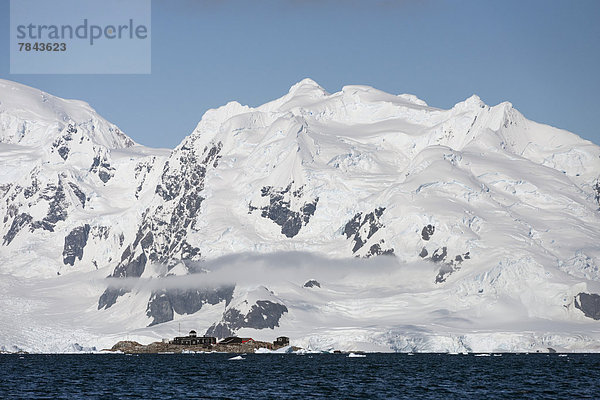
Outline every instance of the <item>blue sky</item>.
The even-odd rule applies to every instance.
[[[10,75],[9,70],[9,1],[0,0],[0,55],[0,77],[20,82],[62,97],[82,99],[140,143],[156,147],[174,147],[191,132],[205,111],[233,100],[254,106],[284,95],[291,85],[308,76],[332,93],[347,84],[366,84],[391,93],[413,93],[433,106],[447,108],[475,93],[490,105],[510,100],[527,118],[569,130],[600,145],[600,130],[597,119],[600,102],[600,1],[507,0],[503,1],[367,0],[265,0],[247,1],[213,0],[156,0],[152,2],[152,75]]]

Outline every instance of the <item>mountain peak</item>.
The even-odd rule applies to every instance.
[[[474,94],[469,97],[463,101],[456,104],[453,108],[456,109],[469,109],[484,108],[486,105],[481,99],[478,95]]]
[[[85,101],[64,99],[34,88],[15,82],[0,79],[0,142],[5,143],[38,146],[43,145],[49,141],[54,141],[68,126],[85,131],[91,141],[109,148],[125,148],[133,146],[135,142],[124,134],[114,125],[105,120]]]
[[[307,89],[313,88],[314,89],[319,89],[323,91],[325,90],[317,83],[317,82],[310,78],[305,78],[290,87],[289,93],[292,93],[302,88]]]
[[[291,97],[301,96],[320,97],[328,95],[324,88],[320,86],[317,82],[309,78],[305,78],[291,87],[287,95]]]

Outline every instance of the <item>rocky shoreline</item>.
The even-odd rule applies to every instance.
[[[198,352],[217,352],[243,354],[244,353],[253,353],[258,349],[262,348],[270,350],[276,350],[286,346],[276,346],[269,342],[255,341],[239,344],[224,344],[202,345],[179,345],[161,342],[155,342],[145,345],[139,343],[134,341],[119,341],[110,349],[104,349],[103,352],[119,352],[127,354],[148,354],[171,353]],[[300,350],[300,348],[292,346],[291,349],[294,351]]]

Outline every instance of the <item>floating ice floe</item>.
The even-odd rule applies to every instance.
[[[363,354],[362,354],[351,353],[346,357],[351,358],[363,358],[367,356]]]

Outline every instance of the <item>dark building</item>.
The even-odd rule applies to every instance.
[[[253,341],[253,339],[251,338],[230,337],[229,337],[226,338],[219,342],[219,344],[224,344],[228,345],[233,344],[241,344]]]
[[[289,344],[289,337],[281,336],[283,337],[279,337],[272,343],[276,346],[288,346]]]
[[[208,337],[206,336],[198,337],[196,331],[193,330],[189,332],[188,336],[180,337],[175,337],[171,344],[182,345],[202,345],[206,346],[216,344],[216,337]]]

